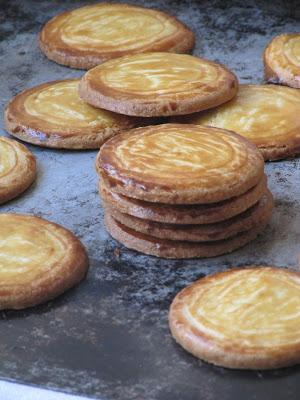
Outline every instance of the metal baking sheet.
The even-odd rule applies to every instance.
[[[97,192],[97,178],[94,169],[95,151],[56,151],[29,146],[37,157],[39,173],[36,183],[20,198],[0,207],[0,212],[32,213],[59,223],[70,229],[81,238],[89,251],[91,266],[87,279],[76,288],[52,302],[26,311],[1,313],[0,327],[0,378],[102,399],[117,400],[151,399],[164,400],[234,400],[299,399],[300,383],[300,367],[266,372],[233,371],[215,367],[195,359],[175,344],[169,333],[167,321],[168,308],[173,297],[184,286],[206,274],[236,266],[255,264],[266,264],[297,269],[300,246],[300,159],[268,163],[266,169],[276,205],[271,223],[262,236],[250,245],[229,255],[205,260],[173,261],[148,257],[126,249],[110,238],[103,226],[103,212]],[[296,13],[300,10],[298,1],[227,1],[218,0],[196,1],[130,1],[170,12],[189,25],[197,34],[197,45],[194,53],[226,64],[237,74],[241,82],[261,82],[263,74],[261,56],[264,47],[271,37],[282,32],[300,31]],[[86,1],[2,0],[0,4],[0,48],[1,110],[12,95],[24,89],[47,81],[81,76],[83,72],[66,68],[47,60],[38,49],[36,36],[42,24],[58,12],[86,4]]]

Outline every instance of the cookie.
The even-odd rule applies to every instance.
[[[221,240],[217,241],[201,242],[176,241],[164,239],[160,239],[141,233],[129,228],[117,221],[106,211],[105,218],[106,228],[112,237],[130,249],[138,251],[142,253],[158,257],[176,259],[200,258],[213,257],[231,252],[245,245],[256,238],[259,233],[265,228],[267,221],[262,224],[228,239]]]
[[[112,191],[141,200],[171,204],[200,204],[213,203],[243,194],[258,183],[262,178],[264,171],[264,161],[256,147],[241,136],[223,129],[204,127],[197,125],[165,124],[134,129],[116,136],[104,144],[99,153],[96,165],[97,169],[104,179],[108,180]]]
[[[82,280],[88,270],[88,257],[82,244],[71,232],[58,225],[30,215],[0,214],[0,309],[21,309],[45,302],[61,294]]]
[[[43,84],[24,91],[19,94],[10,101],[5,111],[5,120],[6,130],[11,134],[27,142],[41,146],[66,149],[90,149],[99,148],[109,138],[123,130],[137,126],[139,121],[135,118],[119,115],[108,111],[95,108],[87,104],[81,100],[78,94],[79,79],[70,79],[68,80],[56,81]]]
[[[266,221],[270,219],[273,207],[273,200],[271,192],[267,191],[262,197],[259,202],[243,213],[227,220],[213,224],[195,225],[187,225],[165,224],[160,223],[138,218],[122,213],[115,209],[105,204],[106,211],[117,221],[133,230],[161,239],[165,239],[179,241],[204,242],[209,241],[216,241],[229,238],[263,224]]]
[[[158,203],[148,202],[124,196],[109,189],[106,182],[102,179],[99,185],[99,192],[101,197],[105,203],[123,213],[131,215],[138,218],[153,221],[170,224],[207,224],[222,221],[230,218],[242,213],[259,201],[266,190],[267,184],[266,176],[264,176],[259,183],[240,196],[231,198],[227,200],[216,203],[197,205],[173,205]]]
[[[186,26],[175,18],[161,11],[125,4],[100,3],[64,12],[51,19],[43,28],[39,36],[39,44],[42,51],[49,59],[61,64],[69,66],[73,68],[88,69],[98,65],[108,60],[130,54],[158,51],[181,53],[191,52],[194,47],[195,39],[193,32]]]
[[[94,106],[127,115],[147,117],[178,115],[191,113],[217,106],[233,98],[238,91],[238,81],[233,73],[219,64],[203,59],[189,55],[156,52],[126,56],[106,62],[90,70],[83,76],[79,88],[79,93],[83,100]]]
[[[16,197],[22,193],[32,184],[36,177],[36,163],[34,155],[23,145],[14,140],[9,139],[4,137],[0,137],[0,204],[8,201]]]
[[[236,97],[231,101],[212,110],[206,112],[183,117],[179,119],[174,119],[174,122],[188,123],[206,125],[232,130],[250,140],[257,145],[263,155],[265,160],[275,160],[293,156],[300,153],[300,91],[296,89],[275,85],[240,85],[239,91]]]
[[[274,37],[271,42],[267,45],[263,56],[265,72],[265,79],[271,83],[277,83],[289,86],[295,88],[300,88],[300,33],[284,34]]]
[[[243,269],[234,269],[211,275],[197,281],[177,294],[172,303],[169,314],[169,321],[171,332],[176,341],[186,350],[195,356],[213,364],[229,368],[250,369],[267,369],[285,367],[300,363],[300,274],[289,270],[271,267],[247,267]]]

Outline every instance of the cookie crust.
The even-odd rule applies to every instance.
[[[113,192],[146,201],[170,204],[203,204],[219,202],[244,193],[259,182],[263,176],[264,166],[263,159],[256,146],[237,134],[221,129],[188,124],[166,124],[135,129],[119,135],[111,139],[102,146],[97,158],[96,167],[103,180],[107,181]]]
[[[265,175],[258,184],[241,195],[221,202],[203,205],[171,205],[159,203],[153,203],[127,197],[112,191],[106,184],[102,178],[99,184],[99,192],[103,201],[122,213],[128,214],[141,219],[168,224],[206,224],[219,222],[233,217],[244,212],[258,202],[267,188],[267,180]]]
[[[270,83],[285,85],[295,88],[300,88],[300,58],[294,53],[293,49],[297,43],[300,44],[300,33],[286,33],[274,37],[266,47],[263,54],[263,59],[265,71],[265,80]]]
[[[265,228],[267,221],[258,226],[231,238],[214,242],[202,242],[174,241],[154,238],[154,237],[137,232],[116,221],[107,211],[105,217],[105,221],[106,227],[111,236],[128,248],[145,254],[163,258],[177,259],[204,258],[213,257],[229,253],[245,245],[256,238],[261,231]]]
[[[238,234],[249,230],[264,223],[265,221],[269,220],[272,213],[273,205],[273,200],[271,192],[267,191],[265,195],[260,199],[258,203],[243,213],[232,218],[215,224],[195,225],[187,225],[165,224],[159,223],[137,218],[120,212],[116,209],[105,204],[105,208],[113,217],[117,221],[135,231],[161,239],[165,239],[179,241],[204,242],[211,241],[216,241],[230,238]]]
[[[211,275],[197,281],[177,294],[171,305],[169,315],[169,323],[172,336],[186,350],[195,356],[213,364],[229,368],[250,369],[268,369],[285,367],[299,363],[300,359],[300,349],[299,332],[295,329],[297,320],[297,300],[299,309],[300,274],[289,270],[271,267],[247,267],[243,269],[233,269]],[[220,308],[213,306],[217,301]]]
[[[31,215],[7,214],[0,214],[0,236],[2,240],[1,249],[0,272],[1,277],[0,290],[0,309],[21,309],[33,306],[47,301],[56,297],[75,285],[84,278],[88,268],[88,259],[86,251],[82,244],[71,232],[56,224]]]
[[[92,105],[126,115],[146,117],[166,116],[187,114],[215,107],[230,100],[236,95],[238,88],[238,81],[235,75],[225,67],[211,61],[188,55],[156,52],[123,57],[109,61],[90,70],[83,76],[79,88],[79,93],[83,100]]]
[[[36,169],[36,161],[34,155],[23,145],[14,140],[9,139],[5,137],[0,137],[0,205],[18,196],[22,193],[32,184],[36,177],[37,172]]]
[[[136,118],[123,116],[104,110],[100,110],[86,104],[79,98],[77,91],[79,79],[67,79],[69,80],[54,81],[39,85],[21,92],[10,101],[5,110],[5,128],[12,135],[24,141],[37,145],[45,147],[67,149],[99,149],[104,142],[108,139],[121,131],[138,126],[141,121]]]
[[[254,143],[260,150],[265,160],[274,160],[286,158],[294,156],[300,153],[300,91],[296,89],[275,85],[240,85],[239,91],[236,97],[227,103],[216,108],[205,112],[174,118],[172,122],[177,122],[197,124],[222,128],[231,130],[243,136]]]
[[[108,60],[129,54],[142,53],[154,51],[162,51],[178,53],[188,53],[193,50],[195,43],[195,36],[190,29],[176,18],[161,11],[125,4],[104,2],[61,13],[46,23],[39,35],[39,46],[43,53],[51,60],[63,65],[80,69],[90,69]],[[148,34],[144,41],[134,39],[135,32],[141,32],[141,26],[134,28],[134,24],[142,25],[145,18],[148,26],[157,24],[159,29],[158,34]],[[114,31],[116,46],[105,32]],[[80,22],[84,25],[83,30],[86,34],[80,34]],[[115,18],[110,22],[108,21],[114,14]],[[91,21],[86,25],[87,17]],[[97,35],[97,29],[101,29]],[[81,14],[83,18],[79,19]],[[65,35],[67,40],[63,39]],[[118,25],[120,30],[118,33]]]

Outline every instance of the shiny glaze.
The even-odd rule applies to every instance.
[[[132,55],[109,61],[92,69],[85,75],[86,79],[90,81],[97,80],[107,87],[125,93],[130,93],[136,95],[165,95],[177,93],[178,94],[199,94],[208,96],[218,90],[227,88],[229,76],[235,85],[235,78],[225,69],[219,65],[209,61],[188,55],[156,52],[158,53],[152,53]]]
[[[300,33],[295,33],[291,34],[286,34],[280,35],[274,38],[268,46],[265,52],[265,55],[270,66],[274,71],[279,73],[283,70],[292,75],[298,77],[298,81],[300,85]]]
[[[232,130],[246,137],[258,145],[268,144],[270,141],[283,142],[290,138],[296,138],[300,139],[300,91],[296,89],[273,85],[240,85],[239,91],[236,97],[227,103],[207,112],[195,114],[182,118],[182,122],[188,122],[196,124],[207,125]]]
[[[51,224],[33,217],[8,214],[0,214],[0,286],[23,284],[29,283],[45,274],[49,274],[67,253],[68,247],[66,240]]]
[[[203,190],[213,188],[226,182],[231,184],[243,174],[242,179],[252,172],[252,166],[256,171],[259,164],[263,170],[263,161],[258,152],[237,136],[224,130],[202,127],[194,125],[166,124],[133,130],[129,133],[113,138],[103,146],[98,157],[98,169],[104,171],[106,176],[110,179],[115,179],[125,185],[132,181],[138,182],[151,189],[158,183],[168,190],[177,187],[201,187]]]
[[[178,29],[178,25],[170,18],[163,14],[153,10],[126,5],[102,3],[76,9],[57,17],[46,29],[47,35],[54,36],[59,35],[61,41],[73,48],[81,50],[90,49],[104,52],[119,51],[128,51],[133,50],[137,47],[145,47],[166,38],[175,33]]]
[[[228,341],[250,348],[258,346],[273,348],[279,347],[300,343],[300,276],[292,273],[290,274],[284,271],[267,268],[257,268],[255,269],[236,270],[227,273],[216,275],[215,279],[200,280],[190,287],[190,291],[186,298],[182,311],[185,317],[193,327],[208,337],[224,342]]]
[[[75,128],[82,127],[82,128],[89,127],[105,126],[109,127],[123,118],[111,112],[93,107],[84,102],[78,95],[78,88],[79,80],[75,80],[71,80],[59,81],[51,83],[32,89],[24,99],[24,108],[26,113],[33,117],[53,126],[61,127],[70,127],[75,126]]]

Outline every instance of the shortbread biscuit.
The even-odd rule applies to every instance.
[[[271,83],[277,83],[300,89],[300,32],[297,33],[284,34],[274,37],[271,42],[267,46],[263,54],[265,73],[265,79]]]
[[[169,314],[169,322],[172,335],[178,343],[195,356],[209,362],[223,367],[245,369],[267,369],[285,367],[300,363],[300,274],[289,270],[271,267],[247,267],[243,269],[234,269],[211,275],[197,281],[177,294],[172,303]]]
[[[138,218],[169,224],[207,224],[222,221],[233,217],[244,212],[258,202],[266,190],[267,184],[266,176],[264,176],[258,184],[240,196],[216,203],[197,205],[172,205],[159,203],[147,202],[140,200],[127,197],[112,191],[107,187],[103,179],[99,185],[99,193],[104,202],[115,208],[120,212],[131,215]]]
[[[32,184],[36,177],[36,163],[34,155],[23,145],[14,140],[9,139],[4,137],[0,137],[0,204],[10,200],[16,197],[22,193]]]
[[[160,239],[135,231],[118,222],[106,211],[105,218],[106,228],[112,237],[130,249],[138,251],[142,253],[158,257],[175,259],[194,258],[202,258],[213,257],[232,252],[233,251],[245,245],[256,238],[259,233],[265,228],[267,221],[259,226],[258,226],[228,239],[216,241],[204,242],[172,241],[173,240]]]
[[[178,115],[190,113],[211,108],[223,103],[234,97],[238,89],[238,81],[233,73],[219,64],[203,59],[189,55],[165,53],[156,52],[123,57],[109,61],[90,70],[83,76],[79,88],[80,96],[88,103],[94,106],[127,115],[148,117]]]
[[[171,124],[165,124],[134,129],[114,137],[104,144],[99,153],[96,165],[104,180],[108,180],[113,191],[127,196],[153,202],[160,202],[168,204],[202,204],[218,202],[244,193],[259,182],[263,176],[264,166],[263,158],[255,146],[240,136],[226,130],[195,125]]]
[[[79,282],[85,276],[88,266],[88,257],[82,244],[71,232],[58,225],[30,215],[0,214],[0,309],[21,309],[45,302],[59,295]]]
[[[300,92],[299,90],[277,85],[240,85],[239,91],[236,97],[231,101],[212,110],[202,113],[198,113],[178,119],[174,119],[174,122],[179,122],[206,125],[232,130],[242,135],[256,144],[262,153],[265,160],[272,160],[284,158],[295,155],[300,153]]]
[[[78,94],[79,79],[70,79],[68,80],[56,81],[43,84],[24,91],[12,99],[6,108],[5,115],[6,130],[11,134],[27,142],[42,146],[55,148],[74,149],[88,149],[99,148],[106,140],[122,130],[128,129],[138,125],[138,119],[121,115],[92,107],[81,100]]]
[[[58,63],[75,68],[88,69],[100,64],[107,60],[130,54],[158,51],[181,53],[191,52],[194,47],[195,39],[193,32],[186,26],[175,18],[161,11],[124,4],[100,3],[80,8],[60,14],[49,21],[43,28],[39,36],[39,44],[41,49],[48,58]]]
[[[139,232],[161,239],[165,239],[179,241],[188,241],[197,242],[216,241],[229,238],[258,226],[270,219],[273,207],[273,198],[269,190],[262,197],[258,203],[243,213],[232,218],[224,221],[212,224],[196,225],[186,225],[164,224],[134,217],[120,212],[116,209],[106,205],[107,212],[112,215],[114,219],[127,227]]]

